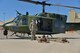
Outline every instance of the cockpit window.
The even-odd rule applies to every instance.
[[[19,21],[19,23],[18,21],[19,25],[27,25],[27,21],[28,21],[25,15],[23,15]]]
[[[26,25],[27,23],[27,18],[22,18],[22,25]]]

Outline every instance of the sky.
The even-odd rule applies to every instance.
[[[7,20],[14,18],[17,16],[16,10],[23,14],[26,14],[26,12],[29,12],[30,15],[34,15],[38,13],[38,14],[42,12],[42,6],[41,5],[37,5],[29,3],[16,0],[0,0],[0,20],[4,21]],[[55,6],[46,6],[46,12],[52,13],[56,13],[65,15],[69,16],[69,10],[73,9],[73,8],[57,7]],[[64,5],[73,6],[80,7],[80,0],[47,0],[47,3],[55,4],[59,4]],[[74,9],[77,13],[80,13],[80,10],[76,9]],[[34,0],[37,1],[45,1],[43,0]],[[69,19],[69,18],[68,17],[68,19]]]

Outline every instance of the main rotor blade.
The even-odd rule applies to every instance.
[[[53,4],[49,5],[52,6],[57,6],[64,7],[71,8],[80,9],[80,7],[68,6],[63,5]]]
[[[30,3],[43,5],[51,6],[55,6],[64,7],[71,8],[80,9],[80,7],[68,6],[56,4],[52,4],[46,3],[46,1],[41,2],[37,1],[27,0],[18,0],[20,1],[29,2]]]
[[[37,1],[27,0],[18,0],[21,1],[27,2],[35,4],[46,5],[50,6],[51,4],[46,3],[45,1],[41,2]]]

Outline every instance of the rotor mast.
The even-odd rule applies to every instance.
[[[47,1],[42,1],[42,2],[29,0],[18,0],[21,1],[32,3],[38,5],[36,4],[42,5],[42,12],[45,13],[45,6],[49,6],[52,5],[45,2]]]
[[[41,2],[43,3],[42,6],[42,12],[45,13],[45,1]]]

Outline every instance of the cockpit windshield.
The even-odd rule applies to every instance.
[[[18,16],[12,21],[16,23],[17,23],[19,19],[20,16]]]

